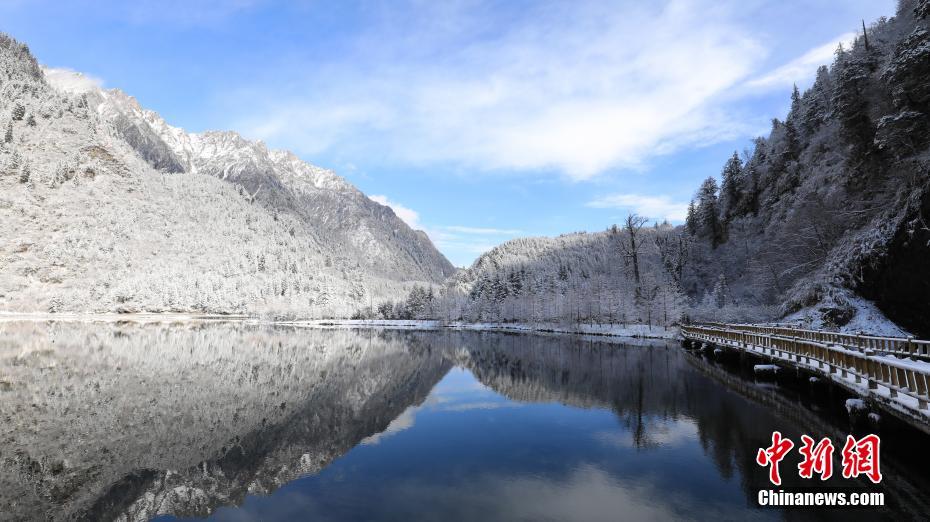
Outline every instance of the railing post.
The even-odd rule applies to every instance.
[[[865,362],[866,371],[867,375],[867,382],[869,390],[877,390],[878,386],[877,382],[873,379],[873,364],[871,360],[867,359]],[[866,349],[865,353],[866,357],[873,356],[875,352]]]

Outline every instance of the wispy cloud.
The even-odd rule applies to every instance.
[[[44,75],[49,84],[61,91],[71,93],[84,93],[102,87],[104,83],[102,79],[66,68],[43,68]]]
[[[416,415],[420,408],[415,406],[411,406],[404,410],[399,416],[392,420],[384,431],[365,437],[360,443],[363,445],[375,445],[379,444],[381,440],[413,427],[415,423]]]
[[[391,201],[386,195],[372,195],[368,198],[382,205],[390,207],[396,215],[414,230],[421,230],[425,227],[419,221],[420,217],[418,212],[394,201]]]
[[[385,195],[370,195],[370,199],[380,204],[390,207],[398,217],[415,230],[421,230],[426,233],[435,246],[442,251],[455,265],[462,266],[468,264],[474,257],[491,249],[505,239],[521,235],[523,231],[516,229],[505,229],[459,225],[441,226],[432,226],[421,221],[421,216],[419,212],[393,200]]]
[[[355,56],[331,62],[315,63],[311,73],[293,80],[290,87],[264,84],[240,93],[243,98],[275,101],[248,105],[255,109],[237,125],[253,135],[306,154],[333,152],[346,158],[369,153],[403,164],[457,163],[481,171],[557,171],[574,180],[588,179],[612,167],[639,167],[646,158],[684,146],[710,142],[732,135],[734,124],[718,106],[721,93],[746,79],[765,50],[734,21],[728,8],[705,0],[673,0],[662,4],[632,3],[619,8],[598,2],[538,2],[519,12],[489,16],[501,4],[478,2],[417,4],[413,18],[387,19],[355,44]]]
[[[653,196],[634,194],[610,194],[595,199],[587,203],[586,206],[596,208],[613,208],[626,210],[647,217],[653,221],[668,220],[672,222],[681,222],[685,220],[688,204],[684,202],[675,202],[665,195]]]
[[[803,86],[807,84],[815,77],[818,66],[831,64],[837,47],[841,42],[847,49],[851,46],[857,34],[851,32],[843,34],[820,46],[814,48],[797,58],[757,78],[752,79],[746,83],[747,87],[755,89],[765,89],[789,87],[793,84]]]

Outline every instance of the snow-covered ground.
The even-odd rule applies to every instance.
[[[900,327],[887,318],[872,302],[850,294],[846,296],[846,300],[853,308],[855,312],[848,324],[838,328],[828,328],[825,324],[821,313],[814,307],[806,308],[785,317],[780,323],[813,330],[824,329],[837,330],[843,333],[865,333],[870,335],[892,337],[907,337],[911,334]]]
[[[542,322],[538,323],[496,323],[488,322],[470,323],[458,321],[448,322],[433,320],[314,320],[284,323],[312,327],[381,327],[403,329],[432,329],[447,328],[492,331],[560,333],[569,334],[639,338],[672,339],[678,338],[679,332],[677,328],[667,328],[658,326],[606,324],[566,324]]]

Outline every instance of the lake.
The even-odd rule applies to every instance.
[[[687,352],[674,342],[445,330],[316,329],[223,322],[160,323],[0,322],[0,519],[173,520],[177,519],[254,520],[740,520],[913,518],[928,512],[930,485],[924,449],[930,439],[888,419],[875,426],[851,425],[842,393],[792,376],[756,377],[748,365]],[[800,480],[796,454],[782,462],[783,487],[823,491],[885,492],[887,507],[838,510],[757,508],[757,489],[769,487],[767,470],[754,463],[757,450],[770,444],[774,429],[798,442],[801,434],[830,437],[841,446],[846,433],[874,429],[883,436],[881,485],[863,479]]]

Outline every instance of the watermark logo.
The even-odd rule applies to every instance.
[[[827,491],[811,491],[805,488],[797,488],[793,491],[762,489],[757,493],[759,506],[800,507],[834,506],[845,507],[884,506],[884,493],[867,491],[843,491],[850,488],[834,487]],[[840,452],[842,478],[849,479],[864,476],[877,485],[882,479],[880,468],[880,439],[878,435],[870,434],[858,439],[849,434]],[[798,450],[802,458],[797,467],[799,476],[804,479],[813,479],[816,474],[824,482],[833,476],[835,446],[829,438],[815,439],[808,435],[801,435]],[[776,430],[772,435],[771,446],[758,449],[756,461],[759,466],[768,467],[770,482],[775,486],[782,486],[780,463],[795,447],[795,443]]]
[[[814,446],[814,439],[807,435],[801,435],[802,445],[799,450],[804,459],[798,466],[800,477],[807,479],[812,478],[814,473],[820,474],[821,480],[827,480],[833,475],[833,463],[832,459],[834,450],[833,442],[827,438],[822,439]]]
[[[852,436],[848,434],[846,443],[842,451],[842,463],[843,469],[842,473],[844,478],[854,478],[863,474],[877,485],[882,479],[879,458],[880,439],[877,435],[871,434],[857,440]]]
[[[789,439],[783,437],[779,430],[772,433],[772,445],[767,448],[760,448],[757,454],[756,459],[757,464],[764,467],[769,465],[769,478],[773,485],[781,485],[781,479],[779,471],[779,464],[794,446],[794,442]]]
[[[877,485],[882,479],[880,468],[880,437],[874,434],[870,434],[858,439],[849,434],[841,452],[842,464],[842,477],[849,479],[863,475]],[[815,474],[819,475],[821,480],[828,480],[833,474],[833,462],[834,446],[832,441],[825,437],[818,441],[807,435],[802,435],[799,451],[803,458],[798,467],[799,477],[811,480]],[[756,458],[757,465],[769,468],[769,479],[772,484],[778,486],[782,484],[779,464],[796,445],[793,441],[784,437],[778,430],[772,433],[772,444],[768,447],[759,449]]]

